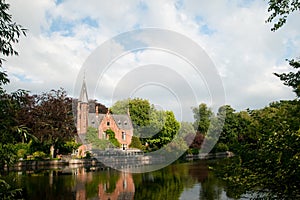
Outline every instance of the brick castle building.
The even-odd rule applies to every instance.
[[[99,139],[108,139],[108,135],[104,132],[109,129],[110,129],[115,133],[115,137],[121,145],[121,149],[125,150],[129,147],[133,134],[133,128],[132,123],[129,112],[126,114],[120,115],[115,114],[111,114],[109,111],[105,114],[100,114],[97,106],[94,101],[89,101],[88,96],[85,80],[84,79],[81,89],[79,98],[77,103],[76,118],[77,131],[79,138],[84,138],[87,133],[88,127],[92,127],[98,129],[98,135]]]

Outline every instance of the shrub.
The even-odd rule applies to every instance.
[[[34,159],[44,159],[48,156],[43,152],[41,151],[37,151],[35,152],[34,152],[32,156],[33,156]]]
[[[217,143],[215,150],[216,148],[216,152],[224,152],[229,150],[228,146],[226,144],[222,143]]]

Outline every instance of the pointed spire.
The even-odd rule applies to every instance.
[[[85,79],[85,75],[84,73],[84,77],[82,85],[80,94],[79,98],[79,102],[88,103],[88,99],[87,90]]]

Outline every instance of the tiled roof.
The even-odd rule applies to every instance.
[[[129,130],[133,129],[132,123],[130,117],[127,115],[115,115],[113,114],[111,115],[119,128],[120,129],[125,130]]]
[[[119,129],[125,130],[129,130],[133,129],[132,123],[130,117],[127,115],[119,115],[111,114],[111,116],[117,125]],[[88,118],[88,126],[95,127],[93,128],[98,128],[101,122],[105,116],[107,114],[98,114],[98,117],[96,117],[96,113],[89,113]]]

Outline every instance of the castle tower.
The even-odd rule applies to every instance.
[[[89,106],[88,99],[86,84],[84,78],[83,83],[81,88],[80,95],[78,100],[77,111],[77,133],[80,134],[85,134],[87,133],[88,121]]]

